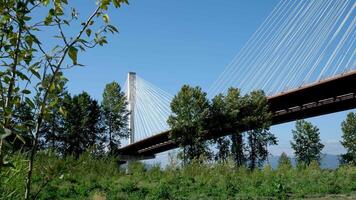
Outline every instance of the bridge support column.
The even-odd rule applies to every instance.
[[[131,144],[135,142],[135,122],[134,117],[135,119],[135,112],[136,96],[136,73],[134,72],[129,72],[128,75],[128,108],[129,112],[130,112],[128,121],[129,129],[129,144]]]
[[[128,121],[129,129],[129,144],[131,144],[135,142],[135,113],[136,95],[136,73],[134,72],[129,72],[128,75],[128,110],[130,114],[129,115]],[[131,162],[135,160],[133,157],[129,159],[126,159],[127,163],[127,166],[126,173],[130,173],[129,170],[129,166]]]

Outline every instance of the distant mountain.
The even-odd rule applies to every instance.
[[[340,164],[339,160],[339,156],[337,155],[328,154],[324,154],[321,161],[321,168],[328,169],[336,169]],[[275,169],[278,165],[278,161],[280,157],[281,156],[270,156],[268,162],[271,166],[271,167]],[[292,162],[292,163],[295,167],[296,163],[295,158],[291,158]]]

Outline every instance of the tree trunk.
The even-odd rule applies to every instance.
[[[244,146],[243,141],[243,137],[242,133],[236,133],[231,136],[232,144],[231,150],[235,161],[236,166],[243,166],[245,163]]]

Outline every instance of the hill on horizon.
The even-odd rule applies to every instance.
[[[335,169],[339,167],[340,163],[339,159],[340,157],[339,155],[327,154],[323,154],[321,162],[321,168],[326,169]],[[278,163],[280,156],[276,156],[272,155],[273,156],[269,156],[267,164],[268,162],[274,170],[275,169],[276,169],[278,165]],[[294,167],[296,165],[296,161],[294,157],[291,157],[291,160]]]

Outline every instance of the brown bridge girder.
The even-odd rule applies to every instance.
[[[268,97],[269,107],[271,111],[274,115],[272,121],[273,125],[284,123],[306,118],[323,115],[356,108],[356,70],[350,72],[297,88],[274,96]],[[119,149],[119,152],[126,155],[145,155],[149,156],[169,150],[179,147],[169,137],[169,131],[164,132],[134,143]],[[210,137],[218,137],[231,134],[226,130],[223,134],[220,133]],[[245,127],[240,129],[246,131]],[[209,137],[208,139],[214,139]]]

